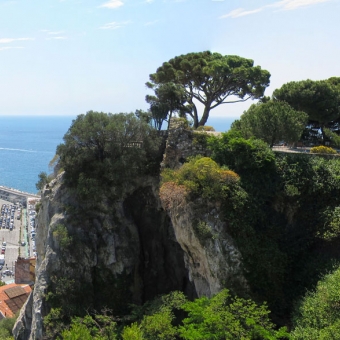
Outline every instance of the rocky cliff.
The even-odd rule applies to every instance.
[[[217,292],[223,287],[234,289],[247,289],[247,284],[242,274],[242,265],[241,256],[227,232],[227,225],[220,220],[219,207],[212,202],[206,204],[201,201],[189,202],[182,198],[172,202],[172,206],[165,206],[159,197],[159,177],[144,177],[137,180],[137,184],[127,189],[120,201],[114,202],[101,202],[99,210],[89,212],[79,206],[63,183],[63,173],[47,186],[42,194],[42,204],[38,214],[37,233],[37,254],[36,281],[33,292],[23,308],[14,328],[15,339],[44,339],[44,329],[43,320],[53,306],[53,296],[50,292],[60,292],[57,298],[69,300],[71,306],[100,310],[104,307],[110,307],[114,313],[123,314],[128,303],[141,304],[157,295],[176,290],[184,291],[190,298],[205,295],[209,296]],[[205,152],[204,146],[196,143],[192,133],[177,122],[170,129],[162,163],[163,167],[179,167],[188,156]],[[210,237],[203,237],[197,225],[210,233]],[[72,286],[71,290],[65,289],[68,285]]]

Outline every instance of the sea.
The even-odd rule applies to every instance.
[[[53,169],[49,169],[49,163],[53,158],[56,152],[56,146],[63,142],[63,137],[68,130],[75,116],[49,116],[0,116],[0,185],[31,193],[38,193],[35,184],[38,180],[38,174],[43,171],[47,173],[51,173]]]
[[[76,116],[47,116],[0,116],[0,185],[12,188],[29,193],[37,193],[36,184],[38,180],[38,174],[43,171],[51,174],[54,170],[49,168],[49,164],[55,155],[57,146],[63,142],[63,137],[71,125],[72,121]],[[224,132],[228,130],[235,118],[218,118],[210,117],[207,124],[214,127],[216,131]]]

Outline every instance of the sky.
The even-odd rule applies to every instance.
[[[91,110],[107,112],[133,112],[137,109],[147,109],[149,105],[145,101],[145,95],[152,93],[144,86],[151,74],[164,62],[178,55],[208,50],[226,55],[236,55],[254,60],[254,64],[271,72],[271,83],[264,94],[269,95],[277,88],[288,82],[308,79],[317,80],[340,75],[340,26],[339,22],[340,0],[283,0],[279,1],[259,0],[57,0],[0,0],[0,115],[77,115]],[[238,118],[253,102],[249,101],[239,104],[225,104],[211,111],[211,117]]]

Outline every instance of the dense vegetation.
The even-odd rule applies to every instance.
[[[1,320],[0,321],[0,340],[9,340],[13,339],[12,334],[12,330],[14,325],[17,318],[17,315],[13,316],[15,317],[8,318],[4,318]]]
[[[316,339],[328,340],[329,339],[339,339],[340,335],[340,315],[339,302],[340,280],[340,270],[339,268],[327,275],[321,280],[318,283],[315,291],[309,291],[299,305],[294,316],[294,330],[291,337],[293,340]]]
[[[103,199],[111,203],[120,199],[127,187],[132,186],[141,175],[160,175],[159,164],[162,158],[161,140],[157,132],[175,113],[184,118],[189,116],[195,129],[206,124],[211,109],[224,103],[259,98],[260,102],[251,106],[233,125],[231,130],[218,138],[202,134],[195,135],[193,140],[211,151],[211,158],[198,156],[187,160],[179,170],[162,169],[160,195],[164,204],[171,206],[171,196],[180,195],[189,201],[199,198],[206,203],[218,202],[229,233],[235,241],[243,257],[244,272],[250,287],[247,297],[238,297],[226,289],[210,299],[203,297],[190,302],[181,292],[174,292],[141,306],[126,305],[124,310],[105,309],[99,312],[87,307],[85,298],[86,287],[72,279],[53,277],[46,298],[50,311],[44,321],[47,337],[70,339],[120,339],[125,340],[142,339],[283,339],[288,337],[284,325],[289,327],[293,339],[337,339],[339,327],[338,302],[337,298],[340,256],[340,159],[331,156],[276,154],[269,148],[279,141],[296,142],[301,138],[315,144],[328,142],[339,143],[338,131],[340,94],[339,77],[317,82],[309,81],[287,83],[276,91],[271,99],[263,96],[270,74],[258,66],[254,68],[252,60],[208,52],[200,52],[175,57],[151,74],[148,86],[154,90],[154,96],[146,96],[151,109],[147,112],[138,109],[135,114],[109,114],[91,111],[77,117],[64,137],[64,143],[57,147],[57,168],[65,170],[65,183],[80,203],[85,215],[76,214],[73,207],[66,207],[74,222],[98,207]],[[51,232],[62,250],[71,249],[77,240],[69,234],[66,226],[58,223]],[[107,307],[114,308],[114,299],[126,300],[127,282],[130,278],[126,277],[119,280],[120,294],[111,299],[108,292]],[[208,238],[217,238],[203,223],[195,226],[202,242]],[[41,190],[51,177],[41,172],[36,188]],[[321,147],[315,149],[317,153],[334,153],[333,149]],[[203,115],[199,118],[197,101],[204,105]]]
[[[323,275],[335,265],[340,257],[338,252],[340,229],[340,160],[336,158],[324,158],[316,156],[274,154],[265,142],[257,139],[244,139],[239,131],[231,130],[220,138],[208,137],[204,134],[200,137],[211,150],[212,158],[193,157],[178,170],[164,169],[162,176],[161,196],[180,188],[189,201],[198,197],[207,201],[220,201],[224,218],[228,223],[228,231],[236,242],[243,256],[246,276],[251,288],[252,298],[259,303],[267,302],[273,319],[278,326],[289,325],[294,305],[303,295],[306,289],[312,289]],[[65,143],[58,148],[61,163],[67,172],[66,183],[82,200],[86,199],[82,180],[86,178],[86,189],[101,188],[101,194],[113,198],[112,190],[120,190],[124,180],[114,181],[115,176],[105,174],[108,169],[117,174],[131,164],[135,164],[135,168],[125,171],[126,177],[148,172],[147,162],[148,153],[136,148],[126,147],[126,143],[139,140],[131,131],[131,139],[125,140],[126,135],[116,134],[108,128],[110,120],[118,119],[120,132],[129,130],[126,126],[131,119],[137,131],[143,131],[139,126],[145,124],[131,115],[107,115],[91,112],[75,120],[65,138]],[[94,337],[106,339],[101,330],[109,327],[118,339],[152,339],[148,332],[159,332],[155,338],[174,339],[199,339],[199,334],[209,339],[203,325],[210,326],[203,316],[198,317],[199,325],[194,326],[190,320],[190,309],[181,308],[187,313],[170,312],[165,308],[152,315],[140,316],[139,320],[125,314],[118,317],[125,322],[117,321],[118,315],[107,315],[108,319],[99,327],[100,322],[92,318],[105,317],[90,313],[88,320],[79,309],[83,305],[74,283],[57,280],[54,292],[47,296],[53,309],[45,321],[46,329],[57,331],[54,336],[61,333],[72,316],[78,315],[82,319],[74,319],[70,329],[63,332],[65,338],[76,331]],[[64,226],[58,225],[53,232],[60,241],[60,246],[67,247],[72,241]],[[247,335],[249,339],[266,338],[255,334],[261,327],[256,322],[244,325],[256,327]],[[64,296],[68,286],[74,294],[74,303],[69,298],[63,303],[58,296]],[[192,303],[209,306],[210,300],[199,299]],[[111,140],[123,143],[120,148],[112,150]],[[93,127],[98,118],[100,133],[96,134]],[[203,238],[216,236],[205,232],[199,228]],[[261,331],[270,333],[273,328],[265,326]],[[146,138],[152,135],[146,126]],[[159,330],[155,325],[164,325],[165,329]],[[227,314],[233,319],[233,313],[229,310]],[[149,154],[157,154],[152,147]],[[232,332],[225,326],[222,331]],[[88,186],[89,180],[97,182]],[[83,165],[93,163],[89,168]],[[82,128],[84,123],[89,130]],[[101,137],[96,141],[93,136]]]
[[[129,321],[130,325],[120,326],[106,315],[87,316],[83,318],[74,318],[70,328],[62,332],[62,337],[66,340],[77,339],[88,340],[92,339],[101,340],[117,339],[130,340],[157,340],[161,339],[168,340],[199,340],[250,339],[287,339],[288,334],[284,328],[277,331],[268,316],[269,312],[266,305],[257,306],[253,301],[234,297],[225,289],[210,299],[206,297],[202,297],[193,301],[188,301],[181,292],[174,292],[153,301],[142,307],[136,307]]]
[[[241,132],[244,137],[248,138],[253,137],[264,140],[271,148],[276,143],[283,141],[290,143],[293,143],[299,140],[306,125],[307,124],[308,116],[305,112],[294,110],[290,105],[285,102],[275,101],[270,100],[264,103],[253,104],[241,117],[241,118],[233,123],[232,128]]]
[[[314,141],[318,139],[324,142],[327,136],[325,129],[328,128],[330,131],[339,133],[340,105],[340,78],[336,77],[333,77],[326,80],[314,81],[309,79],[296,82],[291,82],[284,84],[281,88],[274,91],[273,96],[274,100],[285,101],[294,109],[306,112],[308,115],[309,119],[304,136],[305,139]]]
[[[130,184],[136,175],[147,174],[154,174],[158,172],[159,162],[158,157],[160,139],[153,128],[142,119],[138,119],[135,115],[122,113],[116,114],[89,111],[85,114],[80,115],[74,121],[64,137],[64,143],[58,146],[57,153],[59,157],[59,166],[65,170],[65,180],[68,186],[76,192],[79,199],[89,202],[93,202],[104,195],[108,198],[115,200],[119,198],[124,187]]]
[[[253,297],[256,301],[267,301],[274,320],[281,325],[288,324],[296,302],[304,293],[306,289],[312,289],[319,279],[339,261],[340,255],[338,251],[340,231],[339,199],[340,191],[340,160],[336,158],[327,158],[290,154],[274,154],[264,142],[254,139],[244,140],[238,132],[231,131],[222,135],[222,138],[209,137],[208,142],[212,151],[212,157],[222,168],[209,158],[195,158],[186,163],[178,170],[163,170],[163,185],[161,189],[161,197],[166,202],[171,201],[168,197],[172,193],[185,195],[190,200],[198,196],[211,202],[213,200],[222,202],[222,211],[228,224],[228,231],[233,237],[242,253],[248,281],[251,285]],[[203,237],[219,237],[205,232]],[[177,189],[183,187],[182,192]]]

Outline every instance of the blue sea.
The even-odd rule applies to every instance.
[[[49,173],[53,171],[48,167],[50,160],[54,157],[57,145],[63,142],[63,137],[69,128],[75,116],[0,116],[0,185],[9,187],[31,193],[36,193],[37,191],[35,184],[38,180],[38,174],[42,171]]]
[[[57,145],[63,142],[63,136],[68,130],[73,120],[77,116],[0,116],[0,185],[31,193],[36,193],[37,191],[35,184],[38,180],[38,174],[43,171],[50,173],[52,172],[48,165],[55,155]],[[234,120],[233,118],[216,118],[210,117],[207,124],[214,127],[216,131],[222,132],[227,131]]]

